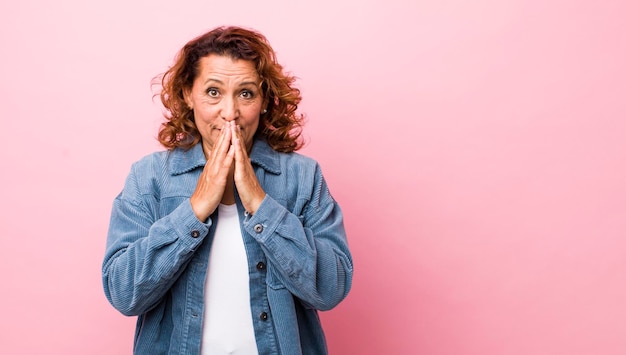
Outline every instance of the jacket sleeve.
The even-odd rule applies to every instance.
[[[244,228],[261,246],[268,260],[268,277],[276,278],[294,295],[309,307],[321,310],[330,310],[346,297],[351,287],[353,270],[352,258],[349,250],[340,207],[332,197],[318,165],[316,163],[313,186],[307,197],[298,200],[297,205],[303,205],[295,209],[295,215],[271,197],[267,195],[254,215],[247,217],[244,222]]]
[[[137,175],[135,170],[131,170],[122,192],[116,198],[113,204],[104,260],[102,266],[102,275],[105,294],[111,304],[122,313],[126,315],[137,315],[142,314],[154,307],[167,292],[184,270],[196,249],[207,235],[211,224],[210,219],[206,224],[201,222],[196,217],[187,198],[168,215],[156,220],[157,210],[155,197],[141,191],[136,180]]]

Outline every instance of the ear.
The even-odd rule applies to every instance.
[[[193,110],[193,102],[191,94],[191,88],[183,88],[183,95],[185,102],[189,108]]]
[[[269,100],[266,96],[263,100],[261,108],[261,112],[267,112],[267,109],[269,105]]]
[[[261,80],[261,84],[259,85],[259,89],[261,93],[262,97],[262,99],[261,112],[266,111],[269,105],[270,96],[269,89],[268,89],[266,84],[265,84],[265,80]],[[264,91],[264,85],[266,88]]]

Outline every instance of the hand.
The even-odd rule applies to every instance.
[[[265,197],[265,193],[257,179],[249,158],[239,126],[233,124],[230,126],[231,132],[232,145],[234,148],[234,158],[235,162],[234,181],[241,201],[245,210],[251,214],[255,213]]]
[[[209,154],[207,162],[200,176],[195,190],[190,199],[191,207],[199,221],[204,221],[215,211],[223,197],[226,187],[229,182],[231,167],[233,164],[234,152],[234,148],[231,144],[232,136],[232,129],[225,129],[223,128],[220,133],[219,141],[213,147]]]

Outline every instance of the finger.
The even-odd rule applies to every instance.
[[[245,200],[247,196],[250,196],[250,193],[254,191],[257,185],[259,185],[253,168],[250,161],[247,157],[243,143],[241,140],[236,140],[234,145],[235,155],[235,171],[234,177],[235,183],[240,191],[243,200]]]
[[[235,152],[234,157],[237,165],[238,167],[240,163],[243,159],[243,154],[241,141],[242,140],[235,136],[233,136],[232,143],[233,141],[234,154]]]
[[[240,152],[236,158],[244,160],[244,161],[248,159],[248,155],[246,143],[242,133],[241,127],[235,125],[233,128],[232,132],[233,138],[233,143],[236,139],[238,141],[238,145],[239,149],[236,150]]]
[[[211,171],[211,174],[218,174],[224,165],[227,160],[229,160],[228,155],[228,151],[230,148],[230,134],[228,130],[222,129],[218,143],[214,146],[212,150],[209,154],[208,160],[205,169]],[[229,166],[231,164],[226,164]],[[232,160],[232,156],[230,159]]]
[[[230,144],[231,138],[231,132],[229,128],[227,127],[228,123],[227,123],[222,126],[220,137],[217,147],[214,148],[216,157],[224,157],[227,153],[230,147],[231,143]]]
[[[218,153],[219,148],[223,143],[225,137],[225,133],[224,130],[220,130],[219,136],[217,142],[216,142],[210,147],[210,151],[208,151],[207,155],[207,163],[204,168],[206,168],[212,165],[212,162],[214,162],[216,157]]]
[[[242,203],[246,211],[254,214],[265,197],[265,193],[261,187],[258,181],[251,164],[250,159],[248,159],[247,152],[245,148],[243,138],[242,140],[240,134],[238,138],[234,138],[233,143],[235,154],[235,170],[234,181],[236,186]]]

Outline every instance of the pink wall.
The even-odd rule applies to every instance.
[[[168,66],[175,51],[190,38],[218,24],[238,24],[257,28],[268,36],[285,66],[296,74],[305,97],[301,110],[309,116],[306,153],[321,161],[333,192],[344,208],[356,270],[352,294],[336,310],[322,314],[332,354],[625,354],[626,348],[626,53],[626,3],[622,1],[425,1],[421,0],[361,1],[194,1],[106,2],[22,0],[0,3],[0,94],[3,111],[0,244],[0,341],[3,354],[128,354],[131,349],[134,319],[123,317],[108,305],[101,288],[100,267],[111,203],[133,161],[157,148],[154,138],[160,119],[160,107],[151,101],[150,79]]]

